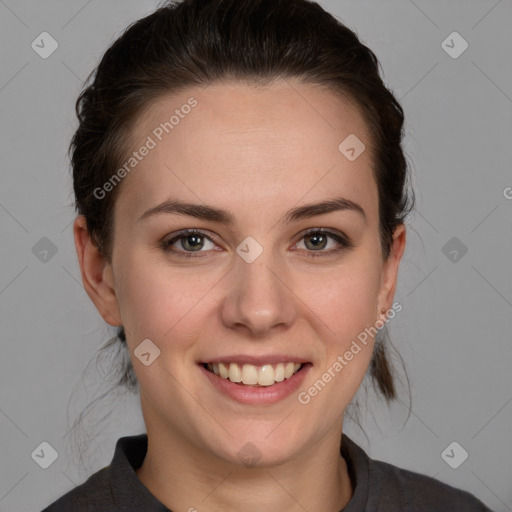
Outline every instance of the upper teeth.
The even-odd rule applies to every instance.
[[[252,385],[269,386],[289,378],[300,369],[301,365],[300,363],[287,362],[289,363],[279,363],[276,365],[267,364],[260,366],[256,366],[249,364],[240,365],[236,363],[229,363],[207,364],[207,369],[211,371],[216,375],[235,383],[242,383],[248,385]]]

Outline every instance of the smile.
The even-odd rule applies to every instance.
[[[231,363],[217,363],[219,364],[206,363],[203,365],[207,370],[224,379],[240,385],[255,386],[271,386],[290,378],[299,371],[303,365],[297,362],[291,362],[272,364],[264,364],[260,366],[256,366],[251,364],[238,364],[233,362]]]

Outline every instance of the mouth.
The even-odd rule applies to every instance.
[[[248,363],[242,364],[233,362],[229,363],[200,363],[208,371],[223,379],[242,386],[259,387],[268,387],[291,378],[293,376],[302,370],[308,363],[290,362],[271,364],[265,364],[257,366]]]

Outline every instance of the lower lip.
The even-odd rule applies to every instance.
[[[248,404],[270,404],[278,402],[286,398],[299,388],[312,365],[306,362],[300,370],[289,378],[269,386],[261,386],[257,387],[237,384],[214,374],[205,368],[202,364],[198,365],[206,377],[220,392],[241,403]]]

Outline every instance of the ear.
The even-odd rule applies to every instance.
[[[390,254],[383,266],[380,293],[378,304],[377,318],[382,317],[381,311],[383,308],[387,311],[391,308],[396,289],[399,265],[405,249],[406,243],[406,229],[404,224],[400,224],[396,228],[393,234],[393,242],[391,246]]]
[[[115,286],[111,264],[107,263],[92,239],[87,228],[85,217],[81,215],[75,219],[73,227],[75,244],[80,267],[83,285],[88,295],[105,321],[111,325],[117,326],[122,324],[115,290]]]

